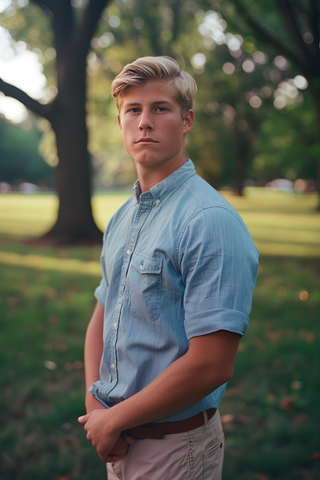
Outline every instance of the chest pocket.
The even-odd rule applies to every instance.
[[[132,259],[128,274],[125,298],[125,302],[129,311],[137,318],[151,320],[156,320],[160,314],[160,297],[161,283],[162,259],[153,258],[141,253],[137,252]]]

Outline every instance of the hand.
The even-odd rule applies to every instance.
[[[79,423],[83,424],[87,434],[87,439],[92,443],[100,457],[105,462],[114,461],[125,456],[127,452],[129,444],[134,442],[134,438],[123,436],[121,436],[121,431],[118,431],[108,428],[108,417],[110,410],[106,409],[97,409],[88,414],[78,418]]]
[[[125,457],[127,455],[130,444],[133,444],[135,440],[134,439],[133,437],[129,437],[122,433],[120,437],[112,449],[109,453],[107,457],[106,462],[113,462]]]

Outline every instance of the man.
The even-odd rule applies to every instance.
[[[126,66],[113,82],[113,92],[119,110],[118,121],[126,150],[135,162],[138,176],[133,195],[115,214],[106,229],[101,259],[103,278],[95,293],[97,305],[88,328],[85,345],[86,382],[89,389],[86,395],[87,414],[79,419],[102,460],[107,462],[108,479],[139,480],[221,479],[224,437],[217,408],[232,373],[239,340],[247,328],[257,270],[258,256],[249,233],[239,215],[227,201],[195,173],[193,162],[184,157],[184,137],[192,128],[194,117],[192,103],[197,86],[191,76],[181,71],[177,63],[169,57],[144,57]]]

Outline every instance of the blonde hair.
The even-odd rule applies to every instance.
[[[178,64],[172,57],[162,56],[155,57],[149,56],[140,58],[125,66],[121,72],[116,76],[111,85],[112,93],[116,100],[117,106],[119,111],[121,110],[122,100],[126,90],[131,86],[141,85],[149,80],[168,79],[168,85],[172,85],[175,98],[180,106],[181,114],[185,115],[188,110],[193,108],[193,99],[197,90],[197,86],[195,80],[187,73],[181,70]]]

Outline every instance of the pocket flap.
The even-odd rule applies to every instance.
[[[142,274],[160,274],[162,269],[162,259],[157,258],[153,258],[141,253],[137,252],[135,256],[132,259],[132,265]]]

